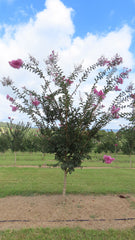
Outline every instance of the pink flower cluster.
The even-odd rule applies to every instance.
[[[128,78],[129,73],[131,70],[132,69],[124,68],[123,72],[121,72],[121,73],[118,79],[117,78],[117,83],[122,84],[123,84],[125,78]]]
[[[30,98],[33,105],[37,107],[40,103],[40,102],[36,97],[32,96],[31,92],[30,94]]]
[[[131,94],[131,96],[135,101],[135,94]]]
[[[11,107],[13,112],[14,112],[19,109],[18,108],[17,106],[16,106],[10,105],[10,107]]]
[[[32,99],[32,103],[34,106],[38,106],[40,103],[40,101],[35,98],[36,99]]]
[[[14,103],[14,99],[7,94],[6,98],[11,102]],[[13,112],[14,112],[19,108],[16,106],[10,105],[10,107],[11,107]]]
[[[123,84],[123,78],[121,77],[119,77],[117,81],[117,83]]]
[[[9,61],[10,66],[14,68],[18,69],[23,65],[23,61],[20,59],[15,60]]]
[[[66,83],[70,85],[74,82],[69,79],[66,79]]]
[[[131,72],[131,69],[125,68],[124,68],[122,73],[119,75],[123,78],[128,78],[129,72]]]
[[[106,164],[111,164],[112,162],[113,160],[114,162],[115,158],[113,158],[110,156],[104,155],[104,157],[103,158]]]
[[[102,90],[98,91],[97,91],[96,87],[94,90],[94,94],[98,95],[97,96],[102,98],[103,100],[105,98],[105,94]]]
[[[113,105],[111,111],[112,115],[116,118],[118,119],[119,117],[118,113],[120,109],[121,108],[115,108],[117,107]]]
[[[55,54],[54,49],[51,54],[48,56],[48,60],[47,60],[44,62],[48,65],[51,64],[51,65],[57,61],[58,55],[59,54]]]
[[[117,91],[121,91],[120,87],[119,89],[118,86],[115,86],[114,90]]]
[[[110,62],[108,59],[103,56],[101,56],[98,60],[98,65],[101,66],[105,66],[107,63],[107,66]]]
[[[103,56],[102,57],[98,59],[98,65],[101,66],[105,66],[106,65],[110,67],[113,67],[122,63],[123,59],[122,61],[122,57],[120,57],[117,53],[114,58],[110,61],[106,58]]]
[[[8,117],[9,120],[13,121],[14,119],[15,118]]]
[[[7,94],[6,98],[13,103],[14,101],[14,99]]]

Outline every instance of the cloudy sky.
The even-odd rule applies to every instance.
[[[10,76],[16,83],[20,87],[25,85],[32,88],[37,87],[37,83],[36,79],[32,78],[21,70],[15,70],[9,66],[8,61],[19,58],[26,60],[29,54],[33,55],[42,61],[53,50],[60,52],[60,62],[62,66],[67,72],[71,70],[73,65],[82,62],[87,65],[95,63],[98,58],[102,55],[108,57],[112,57],[117,53],[122,56],[126,67],[132,68],[132,72],[130,75],[131,82],[135,82],[135,6],[135,0],[130,0],[126,1],[120,0],[93,0],[95,1],[87,0],[35,0],[25,0],[21,1],[17,0],[0,0],[0,79],[4,76]],[[14,117],[17,121],[24,116],[12,112],[9,103],[6,99],[6,95],[11,93],[8,89],[4,88],[0,84],[0,121],[8,121],[9,116]],[[119,128],[120,120],[115,120],[106,127],[109,128]]]

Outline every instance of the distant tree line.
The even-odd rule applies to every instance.
[[[9,149],[13,151],[14,152],[20,151],[25,152],[23,151],[32,152],[36,152],[40,151],[44,154],[46,153],[55,151],[54,149],[50,149],[48,145],[49,136],[51,131],[52,130],[48,130],[48,132],[42,131],[42,134],[41,131],[37,128],[31,128],[29,124],[23,124],[23,122],[21,122],[17,124],[13,124],[12,118],[7,125],[7,126],[2,129],[0,127],[0,152],[4,152],[8,150]],[[109,152],[114,153],[122,152],[124,154],[128,154],[130,155],[135,153],[135,130],[134,126],[129,128],[125,127],[116,132],[110,131],[100,130],[96,135],[91,141],[89,145],[89,151],[90,153],[92,149],[95,153]]]

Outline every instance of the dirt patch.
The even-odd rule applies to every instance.
[[[14,229],[36,227],[75,227],[77,226],[88,229],[110,229],[108,228],[118,229],[129,228],[135,226],[135,197],[130,195],[126,196],[126,198],[121,198],[124,196],[94,196],[90,195],[86,196],[80,195],[67,195],[67,196],[64,202],[62,195],[43,195],[41,196],[37,196],[27,197],[17,196],[2,198],[0,200],[0,229]]]

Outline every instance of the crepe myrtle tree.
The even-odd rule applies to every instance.
[[[22,67],[36,75],[43,80],[40,93],[38,93],[34,90],[30,90],[25,86],[21,89],[17,88],[10,77],[4,77],[1,81],[3,85],[11,88],[13,93],[13,97],[8,96],[8,98],[12,105],[11,104],[12,111],[18,111],[26,113],[39,129],[44,138],[47,147],[47,151],[55,153],[55,157],[59,162],[61,167],[64,172],[64,179],[63,194],[65,197],[66,187],[67,174],[73,172],[75,168],[80,166],[83,159],[88,156],[91,146],[91,141],[97,132],[112,120],[121,117],[127,116],[127,113],[123,113],[122,109],[126,107],[127,102],[130,98],[129,94],[123,90],[122,92],[120,87],[124,80],[127,80],[129,75],[130,69],[124,68],[120,71],[119,65],[122,63],[122,59],[118,54],[110,60],[109,60],[102,56],[96,63],[88,67],[84,70],[81,65],[75,66],[71,74],[65,76],[62,69],[58,64],[58,55],[54,51],[44,60],[45,70],[41,68],[38,61],[30,55],[27,64],[20,59],[10,61],[9,64],[14,68],[18,69]],[[114,91],[116,95],[107,110],[104,104],[104,99],[110,96]],[[86,80],[89,80],[88,92],[81,92],[83,85]],[[91,74],[94,71],[99,73],[95,76],[93,80]],[[104,85],[102,89],[98,86],[103,85],[104,81]]]

